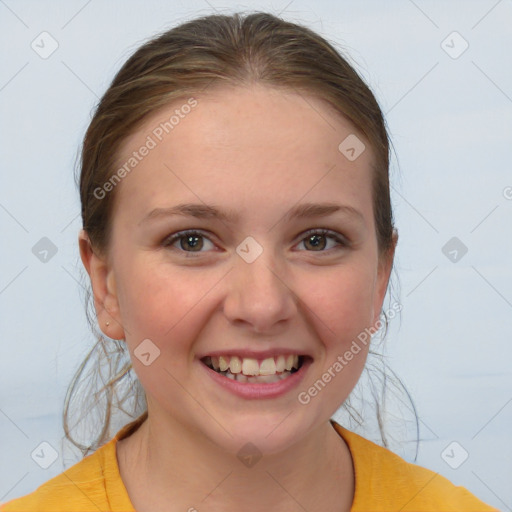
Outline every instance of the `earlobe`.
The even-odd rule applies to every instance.
[[[107,336],[113,339],[123,339],[125,335],[121,322],[114,272],[110,267],[106,258],[99,255],[94,251],[88,235],[86,231],[82,229],[79,234],[79,242],[80,256],[83,264],[90,278],[93,294],[95,308],[99,326],[103,333]]]

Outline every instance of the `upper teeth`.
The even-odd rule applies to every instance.
[[[260,364],[257,359],[251,358],[241,358],[237,356],[214,356],[206,358],[206,364],[210,362],[215,370],[225,371],[229,369],[231,373],[235,374],[242,373],[249,376],[268,375],[284,372],[285,370],[289,371],[293,368],[298,368],[299,364],[299,355],[280,355],[275,358],[272,357],[262,360]]]

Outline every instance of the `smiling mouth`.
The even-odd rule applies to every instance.
[[[283,380],[300,370],[304,363],[305,359],[310,356],[291,355],[285,356],[281,355],[274,358],[268,358],[262,361],[256,359],[248,358],[215,356],[207,356],[201,359],[201,362],[214,371],[225,377],[239,382],[256,383],[271,383]]]

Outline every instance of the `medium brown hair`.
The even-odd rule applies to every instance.
[[[200,93],[210,86],[246,86],[260,84],[322,99],[337,113],[350,121],[359,135],[369,144],[374,158],[372,185],[373,210],[380,258],[386,256],[393,245],[394,224],[390,199],[389,172],[389,140],[382,112],[372,92],[353,68],[330,43],[310,29],[267,13],[256,12],[251,14],[211,15],[194,19],[169,30],[143,44],[122,66],[98,104],[83,141],[79,182],[83,228],[87,233],[95,251],[101,255],[108,252],[116,188],[100,199],[95,192],[111,179],[117,169],[120,147],[129,135],[133,134],[147,117],[175,100]],[[122,409],[126,400],[135,400],[135,408],[147,416],[147,406],[143,389],[131,373],[132,366],[124,342],[105,339],[96,327],[96,318],[91,308],[89,291],[87,298],[87,317],[98,340],[77,371],[66,396],[63,417],[66,438],[86,453],[99,447],[110,438],[109,427],[114,406]],[[108,365],[106,378],[101,377],[102,387],[94,394],[88,393],[95,407],[103,400],[102,428],[91,444],[84,445],[72,438],[68,423],[71,397],[78,395],[80,379],[88,362],[96,351]],[[88,378],[89,384],[101,374],[98,363]],[[126,384],[123,397],[118,391]],[[80,411],[84,403],[78,401]]]

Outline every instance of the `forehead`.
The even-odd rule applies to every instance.
[[[318,98],[298,92],[259,86],[211,89],[207,94],[198,94],[176,100],[149,116],[137,130],[125,140],[118,154],[118,168],[124,166],[128,171],[116,191],[118,206],[128,205],[131,213],[141,215],[151,207],[170,206],[180,200],[209,203],[226,204],[233,210],[244,210],[259,204],[268,206],[271,197],[291,206],[303,197],[310,202],[321,199],[338,200],[367,210],[371,215],[371,183],[373,156],[368,144],[351,123]],[[345,141],[355,149],[357,158],[352,158]]]

